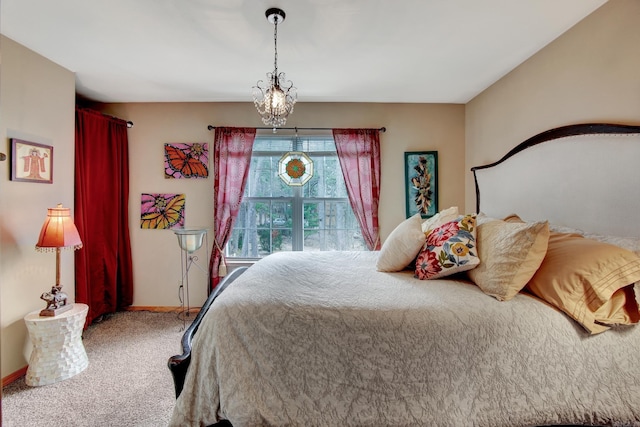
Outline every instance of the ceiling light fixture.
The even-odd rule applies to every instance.
[[[294,105],[297,100],[297,91],[292,82],[286,80],[285,73],[278,72],[277,59],[277,30],[278,24],[284,21],[286,15],[284,11],[278,8],[270,8],[265,13],[268,21],[274,25],[274,71],[266,74],[268,81],[266,84],[263,80],[259,80],[253,88],[253,94],[254,104],[265,125],[272,126],[274,129],[285,124],[288,117],[293,111]]]

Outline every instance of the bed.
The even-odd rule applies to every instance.
[[[413,267],[394,271],[380,271],[381,256],[411,255],[402,245],[371,252],[275,253],[247,268],[234,270],[211,295],[182,339],[183,353],[169,359],[177,399],[170,426],[343,425],[533,426],[538,425],[640,425],[640,328],[637,324],[640,281],[640,127],[604,124],[582,124],[553,129],[522,142],[496,163],[472,169],[476,184],[477,212],[456,218],[458,230],[474,230],[475,246],[467,243],[468,252],[481,260],[472,268],[463,261],[446,277],[421,280],[415,276],[434,272],[426,266],[433,246],[422,243]],[[577,247],[594,242],[594,275],[611,267],[600,263],[609,253],[625,284],[613,287],[613,273],[606,273],[603,289],[570,290],[568,298],[584,292],[575,310],[559,305],[568,301],[544,294],[545,283],[560,280],[555,266],[551,276],[542,274],[557,247],[565,248],[566,240]],[[495,292],[493,272],[505,267],[490,261],[488,249],[509,243],[488,231],[493,230],[528,230],[529,244],[539,261],[518,263],[530,272],[507,283],[503,290]],[[436,223],[430,230],[422,220],[419,226],[426,241],[452,223]],[[403,224],[415,237],[415,220]],[[524,282],[522,289],[512,289],[511,282]],[[512,256],[503,249],[500,261]],[[387,240],[401,231],[401,223]],[[577,282],[586,289],[585,278]]]

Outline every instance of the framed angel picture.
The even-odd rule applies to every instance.
[[[434,216],[438,211],[437,160],[437,151],[425,151],[423,152],[405,152],[405,182],[406,204],[406,214],[408,218],[419,212],[423,218]]]
[[[51,146],[26,141],[18,139],[11,139],[11,181],[17,181],[53,184],[53,147]]]

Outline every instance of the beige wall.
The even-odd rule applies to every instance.
[[[475,209],[475,194],[472,175],[468,170],[473,166],[485,164],[499,159],[513,146],[542,131],[559,126],[587,122],[604,122],[640,124],[640,9],[640,0],[611,0],[466,105],[466,209]]]
[[[10,137],[53,146],[53,170],[54,184],[46,184],[9,181],[11,163],[8,155],[6,162],[0,162],[0,286],[1,340],[1,369],[3,378],[28,364],[22,351],[29,339],[23,318],[27,313],[44,308],[44,302],[38,298],[42,292],[48,291],[55,282],[55,254],[36,252],[35,247],[41,226],[45,219],[48,207],[55,207],[59,202],[72,209],[74,201],[73,171],[74,167],[74,117],[75,91],[74,74],[29,50],[7,38],[1,37],[0,44],[2,58],[0,77],[0,151],[9,155]],[[72,301],[74,294],[73,253],[64,251],[61,258],[61,282]]]
[[[209,142],[212,149],[214,133],[207,130],[207,125],[242,126],[262,126],[252,103],[192,103],[134,104],[112,104],[104,106],[103,111],[134,122],[134,127],[129,130],[131,176],[130,219],[135,283],[134,306],[179,306],[177,291],[180,280],[180,254],[175,235],[169,230],[140,230],[140,193],[186,193],[186,226],[212,226],[213,198],[213,179],[166,180],[163,171],[163,145],[169,142]],[[396,225],[405,218],[405,202],[403,190],[404,151],[437,150],[439,163],[439,207],[446,207],[463,204],[464,175],[459,161],[464,152],[464,105],[392,104],[298,103],[286,126],[294,127],[386,127],[388,132],[381,134],[382,179],[380,221],[382,237],[386,237]],[[206,297],[206,282],[197,269],[192,269],[195,275],[190,277],[190,305],[199,306]]]

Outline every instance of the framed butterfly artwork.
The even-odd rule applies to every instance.
[[[208,178],[209,174],[208,168],[209,156],[208,143],[168,143],[164,145],[165,169],[165,178],[170,179],[195,178]]]
[[[141,220],[140,225],[142,229],[168,229],[180,227],[184,227],[185,194],[163,194],[143,193],[141,196]]]

